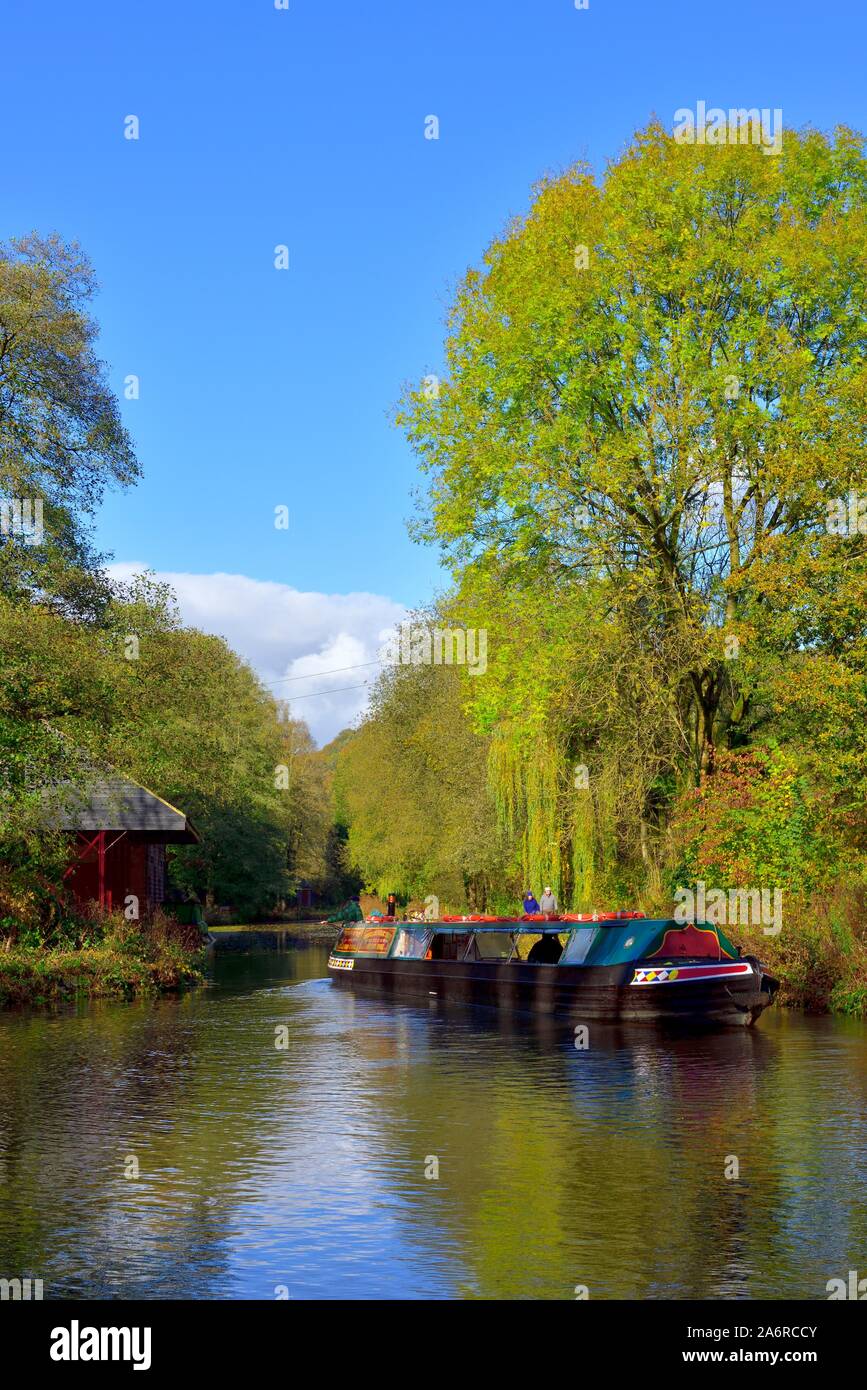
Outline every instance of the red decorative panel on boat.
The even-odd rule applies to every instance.
[[[666,930],[661,944],[658,949],[650,953],[648,958],[661,957],[706,957],[718,960],[725,958],[726,954],[721,948],[716,932],[712,927],[700,928],[693,924],[688,924],[681,928],[671,928]]]

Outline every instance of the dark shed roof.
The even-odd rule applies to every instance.
[[[67,829],[93,832],[103,830],[135,832],[152,841],[172,843],[196,843],[201,838],[185,814],[145,788],[124,777],[113,776],[95,781],[83,791],[67,790],[58,817],[59,824]]]

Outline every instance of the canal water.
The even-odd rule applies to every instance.
[[[96,1003],[73,1011],[0,1014],[0,1277],[41,1277],[45,1297],[254,1298],[394,1297],[573,1298],[582,1288],[593,1298],[826,1298],[829,1279],[867,1276],[867,1030],[862,1023],[769,1010],[757,1029],[688,1038],[591,1026],[589,1048],[579,1051],[568,1028],[513,1015],[366,999],[333,987],[325,977],[325,947],[217,955],[212,982],[181,997],[127,1005]]]

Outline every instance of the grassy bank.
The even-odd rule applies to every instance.
[[[47,1004],[85,998],[108,998],[129,999],[172,991],[202,981],[204,958],[197,932],[163,921],[154,924],[112,923],[107,930],[94,929],[88,939],[49,945],[7,941],[0,948],[0,1007]]]
[[[804,914],[789,928],[785,927],[778,937],[732,934],[732,938],[742,944],[745,951],[757,955],[780,980],[779,1003],[813,1012],[841,1013],[858,1017],[867,1017],[867,922],[860,897],[843,904],[819,905]]]

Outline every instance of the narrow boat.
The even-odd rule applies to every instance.
[[[336,985],[364,988],[402,997],[431,997],[563,1016],[576,1025],[589,1020],[669,1022],[709,1026],[752,1025],[773,999],[779,984],[754,956],[744,956],[715,924],[682,924],[670,919],[648,919],[636,912],[513,918],[467,917],[420,923],[397,923],[379,920],[344,926],[327,961],[331,978]]]

